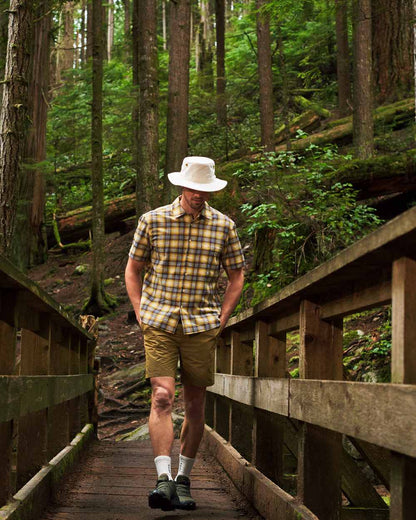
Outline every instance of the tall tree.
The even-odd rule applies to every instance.
[[[217,60],[216,95],[216,101],[217,123],[222,126],[226,126],[227,120],[226,93],[225,59],[225,0],[215,0],[216,14],[216,54]]]
[[[177,171],[180,167],[182,159],[187,155],[188,147],[188,115],[189,93],[189,70],[190,48],[190,0],[171,0],[169,16],[169,60],[168,93],[167,135],[165,172],[164,183],[164,199],[170,199],[170,188],[167,173]]]
[[[107,39],[107,57],[109,61],[112,59],[112,52],[114,41],[114,0],[108,0],[108,16]]]
[[[74,16],[75,2],[73,0],[64,2],[62,8],[62,25],[59,44],[58,42],[57,63],[57,71],[56,76],[57,82],[61,82],[61,72],[67,70],[72,69],[74,64]]]
[[[213,87],[213,36],[212,17],[210,1],[208,0],[201,0],[200,7],[200,19],[197,36],[198,38],[198,47],[199,51],[197,55],[197,62],[196,66],[198,73],[199,85],[203,90],[212,91]]]
[[[256,0],[257,36],[258,65],[259,85],[260,116],[261,134],[261,143],[267,152],[274,150],[274,121],[272,67],[270,33],[269,14],[264,8],[266,5],[266,0]]]
[[[365,159],[372,156],[374,148],[374,139],[373,118],[372,114],[373,108],[372,83],[371,35],[371,0],[354,0],[353,5],[354,72],[353,97],[353,137],[356,156],[361,159]]]
[[[0,114],[0,253],[11,256],[11,240],[14,232],[18,190],[17,182],[18,176],[21,171],[25,140],[28,124],[28,84],[32,22],[32,2],[28,0],[11,0],[9,10],[8,37],[2,104]]]
[[[124,14],[124,57],[127,61],[131,54],[131,40],[132,42],[131,33],[131,0],[123,0]]]
[[[338,104],[339,116],[345,116],[351,111],[351,85],[350,62],[350,58],[348,36],[348,5],[347,0],[335,0],[336,12],[336,31],[337,53],[337,73],[338,95]]]
[[[108,312],[115,303],[106,293],[104,288],[105,238],[104,209],[103,182],[103,162],[102,158],[103,148],[102,114],[103,54],[104,42],[103,17],[104,11],[102,0],[92,0],[92,94],[91,119],[91,173],[93,204],[92,247],[93,255],[91,277],[91,288],[90,297],[83,310],[87,313],[100,316]]]
[[[19,232],[15,234],[13,242],[13,255],[16,262],[22,269],[44,262],[46,258],[47,248],[44,225],[45,214],[45,184],[44,173],[39,164],[46,159],[46,143],[47,121],[50,75],[50,55],[52,24],[52,0],[38,0],[33,7],[34,20],[33,25],[33,39],[31,53],[33,57],[30,64],[29,97],[28,102],[30,125],[26,141],[24,156],[25,167],[22,173],[19,184],[19,200],[17,220]]]
[[[136,187],[136,195],[138,215],[156,205],[158,201],[159,164],[158,139],[158,61],[157,38],[157,0],[141,0],[138,16],[138,29],[139,91],[139,132],[138,155],[138,167],[142,171],[138,172]]]
[[[408,96],[412,87],[413,71],[412,43],[412,0],[372,0],[372,26],[373,32],[372,45],[374,81],[377,88],[377,99],[379,103],[389,102]]]

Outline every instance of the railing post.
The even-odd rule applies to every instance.
[[[13,428],[13,421],[9,421],[4,423],[0,423],[0,509],[7,501],[12,493],[11,478],[11,464],[12,450]],[[16,329],[4,322],[0,320],[0,375],[10,375],[14,373],[15,365]]]
[[[230,434],[230,403],[228,399],[220,396],[215,396],[214,415],[214,428],[224,439],[229,440]],[[224,336],[218,338],[216,354],[216,372],[218,373],[231,374],[231,349]]]
[[[283,458],[284,418],[255,408],[253,431],[253,450],[252,461],[260,471],[275,482],[282,484],[283,478]],[[254,377],[270,377],[281,378],[285,377],[286,361],[285,357],[286,349],[286,334],[280,334],[277,338],[269,335],[269,324],[263,321],[257,321],[255,328],[255,354]]]
[[[73,333],[68,337],[69,349],[69,374],[75,375],[80,373],[80,341],[78,335]],[[80,397],[75,398],[68,402],[69,422],[69,438],[71,439],[81,430],[80,405]]]
[[[252,455],[252,446],[253,430],[254,412],[253,408],[231,400],[230,405],[230,442],[245,458],[251,461]],[[231,331],[231,375],[238,375],[253,376],[253,341],[241,342],[240,333],[236,331]]]
[[[69,412],[68,401],[56,405],[48,408],[48,457],[51,458],[55,455],[69,443]],[[51,319],[49,325],[49,375],[67,375],[69,367],[69,349],[65,344],[68,340],[63,334],[61,328],[56,325]]]
[[[404,257],[393,262],[392,282],[392,383],[416,384],[416,260]],[[391,480],[390,484],[391,498],[390,518],[397,520],[414,520],[416,508],[416,459],[407,456],[392,452],[391,463]]]
[[[47,461],[47,411],[45,409],[38,412],[31,413],[20,418],[18,422],[17,468],[17,487],[19,488],[27,482],[40,468]],[[48,340],[26,329],[22,329],[21,344],[21,352],[20,375],[46,375],[48,371]]]
[[[298,495],[303,504],[307,507],[322,520],[335,520],[339,518],[341,502],[341,470],[342,438],[341,434],[304,422],[300,431],[298,458]],[[327,322],[321,319],[319,306],[307,300],[302,300],[300,308],[300,377],[306,379],[342,380],[342,319]]]

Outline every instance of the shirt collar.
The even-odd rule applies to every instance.
[[[186,214],[180,203],[180,196],[178,196],[174,201],[171,206],[171,211],[172,217],[176,219]],[[210,219],[211,218],[213,214],[212,209],[206,201],[205,204],[200,213],[197,217],[201,216],[205,218]]]

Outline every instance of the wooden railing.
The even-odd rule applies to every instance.
[[[57,465],[47,463],[64,449],[86,424],[94,421],[94,378],[92,372],[93,355],[95,344],[94,338],[67,316],[60,306],[33,282],[23,275],[5,258],[0,257],[0,507],[5,505],[14,494],[13,507],[0,509],[0,518],[9,518],[9,512],[22,502],[16,492],[43,468],[45,475]],[[37,508],[31,505],[33,518]],[[47,494],[43,488],[43,495]]]
[[[209,389],[206,409],[208,442],[236,483],[249,497],[264,518],[374,519],[409,520],[416,517],[416,209],[412,208],[282,290],[275,296],[233,319],[223,333],[217,349],[215,385]],[[384,384],[343,381],[343,318],[349,314],[388,304],[392,305],[391,383]],[[390,510],[359,469],[348,451],[343,448],[346,439],[351,442],[391,494]],[[299,331],[299,379],[291,378],[287,372],[286,353],[286,334],[292,331]],[[341,507],[342,492],[348,500],[351,507]],[[234,448],[244,457],[243,464]]]

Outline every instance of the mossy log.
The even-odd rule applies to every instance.
[[[301,108],[305,110],[311,110],[316,114],[323,118],[327,118],[331,117],[331,112],[315,102],[311,101],[300,95],[294,97],[294,102]]]
[[[329,143],[348,143],[352,142],[353,127],[352,116],[330,122],[327,129],[298,140],[291,141],[291,146],[292,150],[303,150],[312,144],[317,145],[321,145]],[[387,125],[392,130],[397,129],[412,123],[414,119],[414,99],[406,99],[393,104],[379,107],[374,111],[375,135],[384,132]],[[276,152],[287,150],[286,143],[275,147]]]
[[[66,213],[66,214],[56,216],[57,229],[63,242],[74,242],[78,240],[88,238],[92,225],[92,206],[87,206]],[[125,232],[135,225],[133,221],[129,227],[126,220],[135,215],[135,194],[131,194],[104,202],[105,220],[105,228],[106,232],[121,231]],[[53,227],[53,222],[49,221],[47,224],[48,242],[49,246],[57,244],[57,242]]]
[[[353,160],[343,165],[328,177],[329,182],[350,182],[359,192],[359,198],[364,199],[394,193],[404,193],[416,190],[416,150],[410,150],[410,151],[387,155],[380,156],[365,160]]]
[[[311,131],[319,127],[320,123],[320,116],[312,110],[308,110],[295,118],[294,118],[290,125],[289,130],[289,134],[291,137],[295,136],[298,130]],[[286,129],[285,125],[281,125],[275,132],[275,143],[280,143],[286,139]]]

